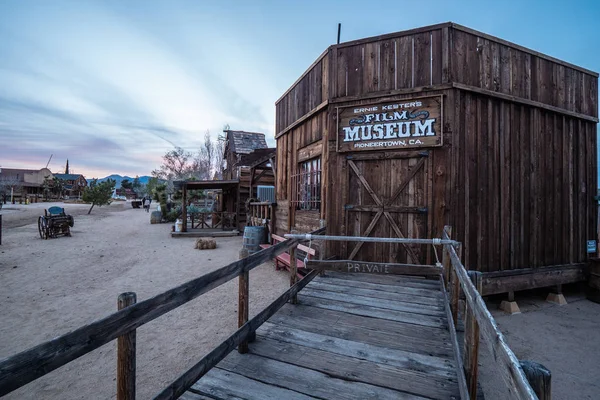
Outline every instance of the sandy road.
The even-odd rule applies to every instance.
[[[194,239],[171,239],[168,224],[150,225],[148,214],[139,209],[132,209],[129,203],[114,203],[109,207],[94,208],[91,215],[86,215],[89,205],[64,205],[67,212],[76,217],[71,237],[40,240],[37,229],[37,217],[43,213],[41,204],[21,206],[19,210],[3,210],[4,225],[3,243],[0,247],[0,358],[14,354],[114,312],[118,294],[127,291],[135,291],[140,301],[225,265],[237,259],[241,243],[241,237],[217,239],[218,249],[205,251],[193,250]],[[138,329],[138,362],[137,389],[139,398],[149,398],[191,366],[237,328],[237,280],[234,280]],[[32,399],[49,398],[72,399],[107,399],[115,397],[115,371],[116,367],[115,344],[111,343],[10,394],[7,399]],[[289,283],[287,274],[275,271],[270,262],[250,272],[250,314],[257,313],[285,290]]]

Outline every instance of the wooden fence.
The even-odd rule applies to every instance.
[[[443,246],[444,290],[449,289],[449,309],[451,316],[450,323],[456,325],[458,321],[459,298],[464,294],[465,302],[465,319],[464,344],[462,358],[457,354],[457,360],[465,372],[465,382],[460,386],[462,398],[477,399],[478,359],[480,341],[487,345],[495,361],[495,371],[501,375],[511,393],[510,399],[550,400],[550,372],[541,365],[530,361],[519,361],[506,342],[493,317],[487,308],[481,296],[482,288],[482,276],[480,272],[474,271],[467,271],[460,259],[461,251],[461,246],[448,244]],[[451,227],[445,226],[442,240],[450,240],[451,234]]]
[[[247,222],[248,226],[264,226],[268,228],[269,233],[273,233],[275,218],[275,209],[276,203],[266,202],[253,202],[248,204]]]
[[[194,383],[239,345],[240,351],[244,350],[244,343],[251,340],[255,330],[288,301],[294,298],[298,292],[316,276],[316,271],[310,273],[300,281],[295,283],[282,295],[252,319],[248,321],[248,272],[263,263],[292,248],[299,243],[299,240],[287,240],[233,263],[136,304],[135,293],[125,293],[119,296],[118,303],[119,311],[68,333],[10,357],[0,360],[0,397],[5,395],[98,348],[118,338],[117,400],[131,400],[135,398],[135,333],[137,328],[221,285],[236,277],[240,277],[238,313],[244,316],[239,318],[239,329],[195,365],[162,391],[156,399],[174,399],[181,395]]]
[[[193,212],[195,213],[188,213],[192,229],[216,229],[220,228],[223,230],[231,230],[237,228],[236,215],[238,214],[234,212]]]

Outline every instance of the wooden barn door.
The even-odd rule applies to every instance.
[[[347,203],[344,207],[346,215],[346,236],[426,238],[428,234],[428,208],[430,192],[428,182],[429,152],[417,152],[355,154],[347,156],[348,172],[348,184]],[[348,259],[364,261],[420,264],[426,262],[427,248],[422,245],[407,245],[384,243],[348,242],[345,252]]]

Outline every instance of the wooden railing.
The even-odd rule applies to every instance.
[[[54,339],[10,357],[0,360],[0,397],[7,394],[96,349],[118,338],[117,400],[135,399],[135,333],[137,328],[221,285],[236,277],[240,277],[238,311],[242,315],[239,319],[239,329],[190,369],[183,374],[157,396],[156,399],[174,399],[181,395],[192,385],[241,343],[240,351],[244,351],[244,343],[251,341],[255,330],[288,301],[294,298],[298,292],[316,276],[317,271],[313,271],[298,282],[252,319],[248,321],[248,272],[256,267],[298,244],[300,240],[287,240],[282,242],[148,299],[136,304],[135,293],[127,293],[120,295],[118,301],[119,311]]]
[[[267,227],[270,233],[273,233],[274,225],[275,209],[276,203],[266,202],[252,202],[254,203],[249,203],[247,217],[247,226],[263,226]]]
[[[501,375],[511,393],[510,399],[550,400],[550,372],[540,364],[528,361],[519,361],[506,342],[493,317],[487,308],[481,296],[482,286],[481,272],[467,271],[460,259],[461,251],[460,244],[456,245],[446,244],[443,251],[444,283],[444,291],[449,288],[449,323],[453,326],[457,325],[459,312],[459,299],[464,293],[465,303],[464,324],[465,324],[463,353],[462,357],[457,353],[457,360],[464,371],[465,380],[459,383],[462,398],[477,399],[478,361],[480,339],[487,345],[495,361],[494,370]],[[442,240],[451,240],[451,227],[445,226]]]
[[[192,229],[214,229],[231,230],[237,228],[236,217],[236,212],[195,212],[193,213],[188,213]]]

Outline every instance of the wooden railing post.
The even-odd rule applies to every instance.
[[[444,279],[445,287],[448,287],[450,280],[450,274],[452,267],[449,255],[446,246],[442,246],[443,251],[442,252],[442,263],[444,270]],[[452,230],[452,226],[445,226],[443,231],[447,234],[448,238],[451,238]]]
[[[289,251],[290,257],[290,287],[297,283],[297,273],[296,250],[296,246],[292,246]],[[290,299],[290,303],[293,304],[297,304],[297,296],[295,293]]]
[[[117,338],[117,400],[135,400],[136,368],[136,331],[135,329]],[[136,303],[137,300],[135,292],[128,292],[118,295],[118,310],[121,310]]]
[[[520,360],[521,367],[529,383],[536,394],[539,400],[551,400],[551,372],[541,364],[532,361]]]
[[[240,328],[248,321],[249,315],[249,271],[245,271],[247,272],[242,272],[239,276],[239,285],[238,308],[238,328]],[[248,341],[242,341],[238,346],[238,352],[243,354],[248,352]],[[249,254],[247,249],[243,248],[240,252],[240,259],[246,258]]]
[[[478,357],[480,336],[479,331],[479,325],[474,314],[472,307],[466,301],[465,308],[465,324],[464,343],[463,362],[467,384],[471,400],[475,400],[477,396],[478,366]],[[475,271],[468,271],[469,276],[478,293],[482,294],[482,276],[481,272]]]

